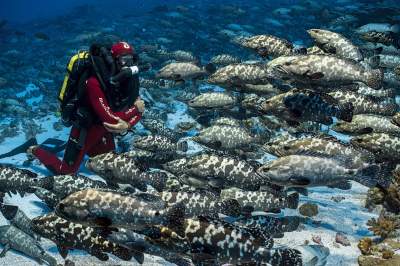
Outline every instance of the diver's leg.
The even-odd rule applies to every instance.
[[[115,150],[115,144],[113,135],[109,132],[105,132],[104,136],[100,139],[98,143],[95,145],[87,152],[88,156],[92,157],[97,155],[109,152]]]

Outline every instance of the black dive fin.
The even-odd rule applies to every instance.
[[[30,139],[24,143],[10,151],[1,155],[0,154],[0,159],[1,159],[17,155],[18,154],[25,153],[30,146],[36,145],[38,144],[36,138],[32,138]]]

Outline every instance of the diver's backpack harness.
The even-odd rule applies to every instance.
[[[90,51],[80,51],[71,58],[67,66],[67,73],[65,77],[58,96],[60,103],[60,108],[61,120],[64,126],[68,127],[73,126],[79,129],[80,134],[78,138],[69,137],[67,146],[64,157],[65,161],[69,164],[73,164],[77,153],[82,149],[86,139],[88,128],[93,124],[93,116],[91,112],[84,102],[84,97],[86,89],[86,82],[88,78],[94,74],[97,78],[103,90],[106,91],[107,87],[104,78],[108,78],[114,67],[111,55],[107,55],[107,49],[97,45],[92,45]]]

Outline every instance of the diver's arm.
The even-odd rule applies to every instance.
[[[126,110],[130,112],[113,112],[110,107],[106,98],[101,88],[99,83],[96,78],[92,77],[87,80],[87,93],[90,104],[95,112],[102,122],[105,122],[110,124],[114,124],[118,123],[118,119],[123,119],[121,120],[127,121],[131,119],[136,113],[135,107],[131,110]]]

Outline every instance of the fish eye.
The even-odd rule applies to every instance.
[[[288,146],[283,146],[284,151],[285,150],[289,150],[291,148]]]
[[[269,167],[265,167],[263,168],[262,169],[263,172],[267,172],[271,169]]]
[[[158,211],[156,211],[155,216],[159,216],[160,214],[160,212]]]

